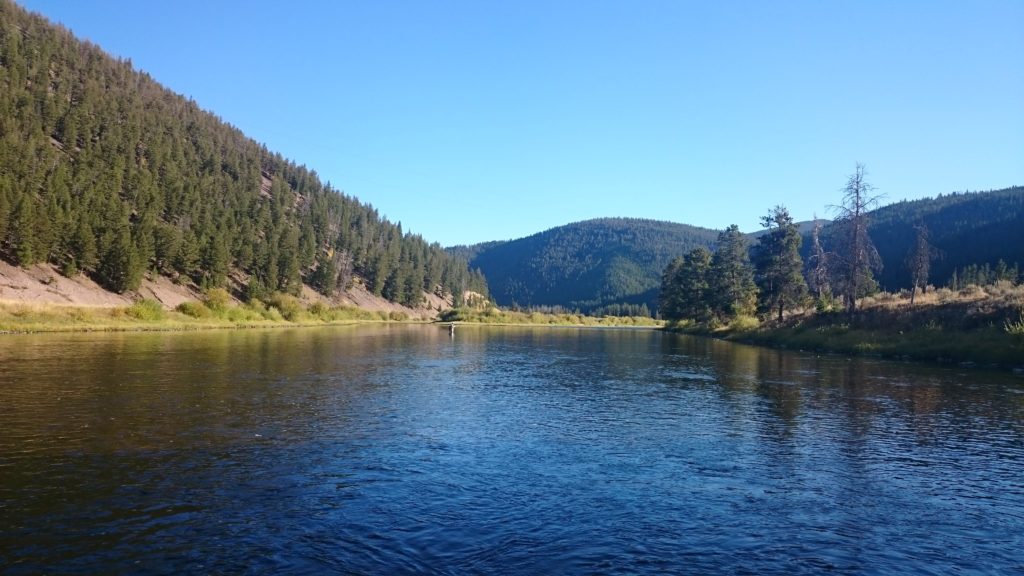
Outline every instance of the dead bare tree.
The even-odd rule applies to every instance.
[[[907,265],[911,273],[912,287],[910,304],[913,306],[918,287],[924,294],[928,281],[931,260],[935,257],[935,250],[929,242],[929,230],[922,222],[914,226],[916,233],[915,242],[907,256]]]
[[[811,249],[807,264],[808,268],[807,273],[808,285],[815,298],[816,302],[821,302],[826,293],[830,293],[829,278],[829,264],[828,255],[821,242],[822,225],[815,214],[814,219],[815,223],[811,235]]]
[[[857,163],[854,173],[849,176],[846,186],[842,189],[843,195],[841,204],[831,207],[836,214],[835,219],[838,243],[834,254],[837,289],[843,296],[848,313],[852,316],[856,313],[857,299],[878,288],[871,271],[881,270],[881,260],[875,247],[868,234],[868,212],[878,205],[882,195],[873,195],[875,188],[866,181],[866,171],[863,164]]]

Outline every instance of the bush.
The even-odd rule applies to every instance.
[[[741,331],[751,331],[757,329],[760,324],[757,317],[741,315],[731,321],[729,325],[730,329]]]
[[[224,288],[212,288],[205,291],[203,302],[207,308],[215,312],[223,312],[230,306],[232,299],[229,293]]]
[[[178,305],[175,309],[177,311],[188,316],[199,319],[211,317],[213,315],[211,310],[205,306],[202,302],[192,301],[186,301]]]
[[[144,299],[133,303],[126,311],[127,315],[133,318],[144,321],[158,321],[164,319],[164,310],[162,304],[154,300]]]
[[[391,311],[388,315],[388,320],[395,321],[406,321],[409,317],[407,313],[399,311]]]
[[[1019,319],[1016,321],[1006,320],[1004,326],[1006,333],[1019,341],[1024,342],[1024,309],[1021,309],[1019,313]]]
[[[221,316],[229,321],[237,323],[242,322],[251,322],[263,320],[264,316],[259,312],[248,307],[232,306],[221,313]]]
[[[321,302],[317,301],[310,304],[307,308],[307,312],[312,315],[326,320],[329,315],[330,310],[328,306]]]
[[[936,291],[936,295],[938,302],[944,304],[955,300],[956,295],[953,291],[948,288],[940,288]]]
[[[985,291],[981,287],[975,284],[970,284],[959,291],[960,296],[966,297],[985,296]]]
[[[291,295],[279,292],[275,292],[267,299],[267,305],[272,308],[276,308],[279,312],[281,317],[292,322],[296,322],[302,320],[306,312],[297,298]]]

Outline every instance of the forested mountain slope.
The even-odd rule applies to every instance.
[[[392,301],[414,306],[423,299],[423,292],[461,294],[464,289],[487,292],[482,278],[471,273],[463,260],[383,219],[375,209],[322,183],[314,171],[282,158],[185,98],[168,90],[126,61],[113,59],[97,47],[6,0],[0,0],[0,257],[21,265],[51,261],[69,276],[83,271],[114,292],[134,291],[144,274],[163,275],[205,287],[229,286],[242,296],[261,297],[275,291],[298,293],[305,281],[326,295],[343,288],[358,274],[370,290]]]
[[[492,297],[501,305],[535,306],[557,306],[589,312],[599,312],[611,305],[645,305],[652,313],[657,307],[657,295],[662,271],[672,258],[698,246],[711,246],[717,237],[718,231],[662,221],[622,218],[605,218],[569,224],[516,240],[450,248],[450,252],[467,256],[473,268],[479,268],[487,278]]]
[[[937,285],[945,285],[955,270],[974,265],[996,267],[1000,260],[1010,266],[1017,264],[1024,265],[1024,187],[1017,186],[997,191],[948,194],[926,199],[898,202],[875,210],[869,214],[869,233],[882,259],[883,269],[875,275],[882,289],[893,290],[911,287],[910,274],[905,262],[915,239],[915,224],[922,223],[927,227],[930,241],[936,252],[931,266],[930,283]]]
[[[657,311],[657,291],[662,271],[672,258],[683,255],[699,245],[713,249],[719,232],[676,223],[633,219],[599,219],[566,225],[520,239],[449,248],[449,252],[463,257],[486,275],[494,298],[502,305],[535,306],[557,306],[589,312],[602,311],[615,304],[646,305],[650,312]],[[921,200],[897,202],[869,213],[869,232],[884,265],[875,275],[882,289],[895,290],[911,287],[906,259],[915,239],[915,224],[924,223],[935,251],[930,277],[933,284],[945,286],[954,270],[988,264],[994,271],[1000,259],[1010,267],[1024,263],[1024,186],[989,192],[955,193]],[[814,221],[797,224],[804,238],[803,251],[806,261],[811,245],[810,234]],[[822,238],[828,250],[832,223],[823,220]],[[746,235],[749,246],[755,245],[761,230]]]

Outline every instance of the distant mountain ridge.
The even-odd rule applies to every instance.
[[[467,260],[487,277],[492,296],[500,305],[528,307],[545,306],[592,312],[617,304],[642,304],[655,313],[661,274],[672,258],[683,255],[700,245],[713,250],[719,231],[672,222],[626,218],[603,218],[568,224],[519,239],[448,248],[449,252]],[[882,207],[869,213],[869,232],[883,262],[883,269],[875,275],[882,289],[897,290],[910,287],[910,274],[904,263],[914,239],[914,225],[920,222],[928,227],[936,254],[930,277],[932,284],[944,285],[955,270],[974,264],[995,266],[998,261],[1024,265],[1024,186],[986,192],[955,193],[913,201],[902,201]],[[806,257],[814,222],[799,222]],[[821,219],[823,237],[827,243],[831,221]],[[750,246],[756,243],[761,230],[746,234]]]
[[[712,247],[719,231],[664,221],[629,218],[600,218],[560,226],[520,239],[448,248],[450,253],[466,258],[472,268],[478,268],[487,279],[491,295],[499,305],[529,307],[556,306],[589,313],[614,304],[644,305],[655,311],[661,272],[673,257],[698,246]]]
[[[911,287],[910,274],[904,263],[915,237],[914,224],[921,223],[926,226],[936,254],[931,266],[930,282],[935,285],[944,285],[956,270],[972,265],[989,265],[994,267],[1000,259],[1010,266],[1017,264],[1024,265],[1024,185],[983,192],[964,192],[944,194],[931,198],[893,203],[872,211],[869,216],[869,233],[883,261],[883,269],[875,275],[881,287],[890,291]]]

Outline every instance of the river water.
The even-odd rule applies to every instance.
[[[769,350],[647,330],[461,327],[452,339],[442,327],[397,325],[192,333],[8,336],[0,340],[0,573],[58,573],[651,574],[673,573],[786,574],[1024,574],[1024,378],[1001,373]]]

